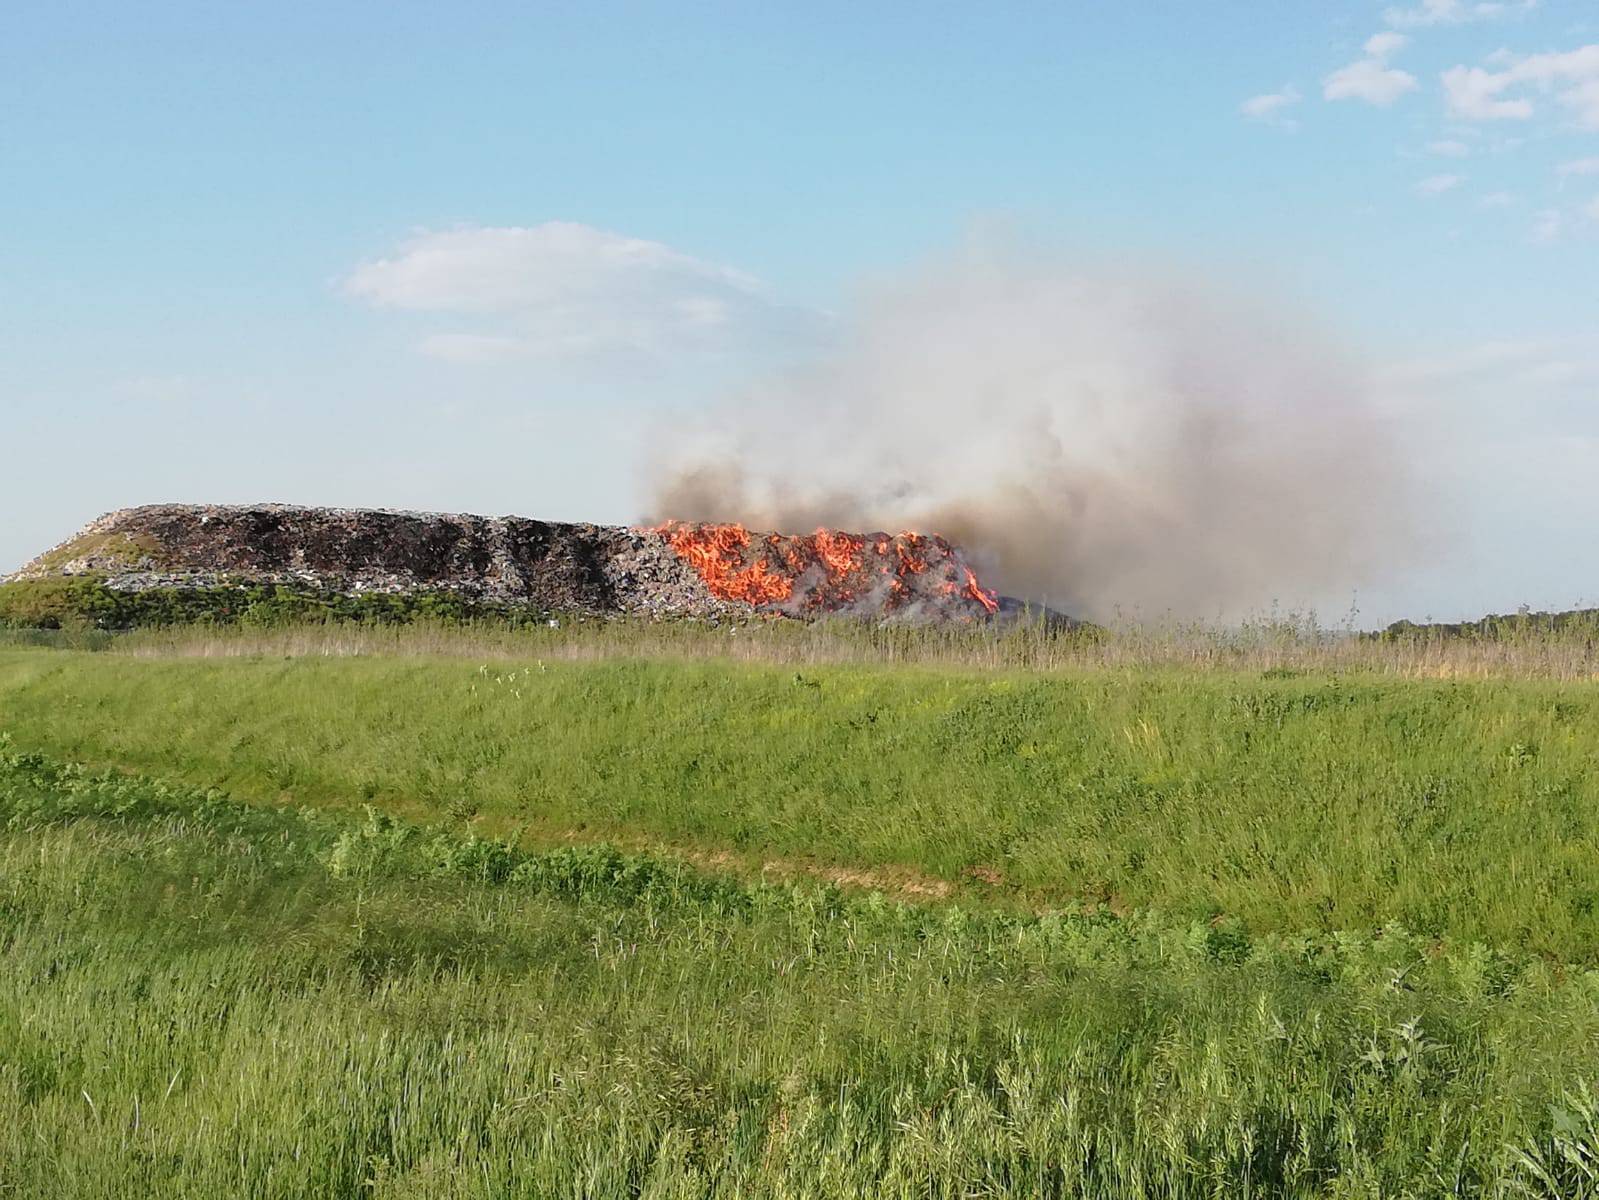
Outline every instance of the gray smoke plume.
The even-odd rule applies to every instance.
[[[1080,615],[1103,618],[1115,611],[1211,618],[1296,604],[1343,601],[1409,545],[1404,462],[1371,397],[1366,370],[1308,324],[1274,306],[1191,281],[1069,268],[1046,257],[969,248],[956,259],[875,292],[825,360],[766,382],[662,435],[651,467],[655,515],[695,520],[739,520],[755,528],[802,532],[824,525],[860,530],[909,528],[940,532],[965,547],[992,587]]]

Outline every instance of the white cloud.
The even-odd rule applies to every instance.
[[[1563,350],[1565,345],[1557,340],[1541,339],[1505,339],[1487,342],[1441,356],[1419,358],[1388,364],[1379,371],[1379,381],[1389,385],[1410,385],[1422,383],[1450,383],[1464,378],[1489,375],[1498,376],[1511,372],[1524,371]]]
[[[1408,8],[1393,7],[1385,10],[1384,19],[1388,24],[1397,28],[1411,28],[1461,24],[1496,19],[1529,11],[1537,6],[1539,0],[1485,0],[1475,3],[1468,3],[1463,0],[1423,0],[1419,6]]]
[[[473,227],[418,233],[403,244],[396,256],[362,264],[350,276],[346,285],[350,293],[384,306],[424,311],[487,312],[524,310],[619,291],[656,291],[665,282],[674,291],[683,287],[754,292],[757,286],[746,275],[683,255],[658,242],[622,236],[577,223],[554,221],[531,227]]]
[[[1594,376],[1594,365],[1569,361],[1553,360],[1530,368],[1517,377],[1515,382],[1523,384],[1544,385],[1561,385],[1579,383]]]
[[[1581,159],[1571,160],[1559,164],[1556,170],[1558,175],[1562,177],[1599,175],[1599,157],[1589,157]]]
[[[1239,109],[1240,113],[1250,119],[1278,125],[1288,128],[1297,128],[1297,123],[1283,116],[1284,110],[1298,104],[1303,97],[1294,85],[1288,84],[1278,91],[1255,96],[1243,102]]]
[[[1592,220],[1599,221],[1599,196],[1596,196],[1585,209],[1586,215]]]
[[[1482,196],[1479,202],[1483,208],[1504,208],[1513,206],[1517,201],[1515,194],[1507,191],[1495,191]]]
[[[1405,35],[1393,32],[1379,32],[1367,40],[1363,48],[1368,56],[1378,59],[1386,59],[1408,44],[1409,39]]]
[[[475,227],[420,232],[402,243],[392,256],[360,264],[342,284],[347,294],[383,308],[474,316],[482,328],[428,334],[418,346],[426,354],[457,363],[484,363],[511,359],[722,348],[749,334],[751,329],[800,314],[772,303],[756,280],[741,272],[684,254],[661,243],[616,234],[574,222],[551,222],[529,227]]]
[[[1544,90],[1563,88],[1558,95],[1560,102],[1574,113],[1578,124],[1586,128],[1599,129],[1599,42],[1566,52],[1532,55],[1513,64],[1509,72],[1519,81],[1527,81]]]
[[[1405,94],[1418,89],[1419,83],[1413,75],[1388,65],[1388,58],[1404,46],[1409,40],[1402,35],[1388,32],[1374,35],[1364,45],[1365,57],[1332,72],[1323,80],[1323,97],[1327,100],[1357,99],[1381,107],[1389,106]]]
[[[1500,339],[1442,354],[1389,363],[1377,370],[1377,381],[1384,391],[1394,394],[1434,391],[1441,396],[1455,396],[1471,385],[1483,385],[1493,390],[1522,386],[1555,387],[1582,384],[1599,377],[1599,343],[1584,337]]]
[[[1454,174],[1439,174],[1425,178],[1416,184],[1415,191],[1421,196],[1436,196],[1454,189],[1464,182],[1464,177]]]
[[[1560,96],[1561,102],[1574,113],[1577,123],[1585,129],[1599,130],[1599,69],[1595,69],[1593,77],[1575,85]]]
[[[1441,157],[1460,158],[1467,157],[1471,152],[1471,147],[1466,143],[1456,140],[1441,140],[1428,143],[1426,148],[1429,153]]]
[[[418,345],[421,352],[429,356],[452,362],[467,364],[482,364],[499,362],[525,357],[529,348],[525,341],[512,337],[463,333],[441,334],[425,336]]]
[[[1537,214],[1529,236],[1533,243],[1547,245],[1560,240],[1564,230],[1564,218],[1557,209],[1544,209]]]
[[[1525,99],[1504,99],[1499,95],[1513,83],[1507,73],[1496,74],[1477,67],[1456,66],[1443,72],[1441,78],[1449,110],[1452,115],[1469,120],[1526,119],[1533,115],[1533,105]]]
[[[1599,130],[1599,44],[1589,44],[1570,51],[1521,56],[1500,52],[1487,59],[1497,70],[1459,65],[1446,70],[1441,77],[1451,115],[1469,120],[1525,120],[1534,115],[1535,105],[1526,93],[1554,94],[1560,104],[1571,112],[1578,126]]]
[[[1348,65],[1330,74],[1324,81],[1323,95],[1326,100],[1359,99],[1380,107],[1389,106],[1406,93],[1417,90],[1419,85],[1415,77],[1404,71],[1387,67],[1377,60],[1365,59]]]
[[[173,374],[169,375],[144,375],[128,377],[112,383],[108,390],[109,398],[119,403],[127,402],[143,407],[160,407],[189,404],[202,399],[207,392],[198,380],[185,375]]]

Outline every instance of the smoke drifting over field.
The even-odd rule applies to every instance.
[[[762,383],[662,438],[653,465],[655,515],[691,520],[739,520],[760,529],[808,530],[817,526],[935,530],[962,544],[998,589],[1091,617],[1122,610],[1200,616],[1343,598],[1396,557],[1408,544],[1403,463],[1371,400],[1366,371],[1310,326],[1269,305],[1192,282],[1072,270],[1058,263],[977,249],[871,295],[840,346],[823,361]]]

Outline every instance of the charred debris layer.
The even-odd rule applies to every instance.
[[[259,617],[403,620],[419,616],[528,618],[550,613],[702,618],[766,615],[800,618],[852,616],[868,619],[974,624],[1013,620],[1026,608],[983,587],[960,550],[936,535],[819,531],[801,536],[751,532],[736,524],[671,523],[651,529],[469,515],[261,504],[245,506],[157,505],[109,513],[0,582],[0,621],[44,626],[68,619],[113,628],[142,624]]]

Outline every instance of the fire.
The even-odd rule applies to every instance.
[[[749,532],[740,524],[698,525],[669,522],[656,530],[666,536],[674,552],[690,563],[706,583],[713,595],[726,600],[738,600],[757,605],[784,601],[793,593],[793,579],[775,573],[765,556],[746,566],[743,555],[750,541]]]
[[[981,587],[974,572],[968,567],[963,567],[966,579],[966,594],[983,605],[990,614],[997,613],[999,608],[997,594]]]
[[[826,568],[830,576],[844,576],[856,570],[860,564],[860,553],[864,539],[820,528],[812,536],[816,554]]]
[[[995,593],[982,587],[960,553],[943,538],[911,532],[858,535],[822,528],[809,535],[752,534],[740,524],[668,522],[649,531],[661,535],[679,557],[692,566],[714,596],[758,608],[790,612],[856,612],[885,615],[907,609],[934,617],[969,620],[997,613],[999,606]]]
[[[922,550],[922,545],[925,540],[922,535],[912,532],[906,532],[899,535],[894,544],[895,551],[900,563],[900,573],[920,574],[928,568]]]

